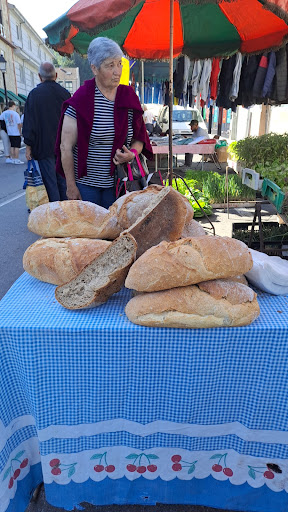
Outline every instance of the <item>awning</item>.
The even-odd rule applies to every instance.
[[[27,98],[27,96],[23,94],[18,93],[20,94],[17,95],[21,98],[23,98],[24,102],[26,102]]]
[[[25,104],[25,100],[11,91],[7,89],[7,93],[8,101],[14,101],[15,103],[20,105]],[[0,89],[0,94],[3,99],[3,103],[5,103],[5,90],[1,88]]]

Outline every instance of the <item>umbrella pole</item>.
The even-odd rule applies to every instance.
[[[145,61],[141,60],[141,102],[144,107],[144,105],[144,74],[144,62]]]
[[[169,180],[169,185],[172,185],[173,175],[173,162],[172,139],[172,123],[173,101],[173,43],[174,21],[174,0],[170,0],[170,49],[169,72],[169,168],[168,172]]]

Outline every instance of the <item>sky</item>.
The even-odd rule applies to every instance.
[[[10,0],[10,3],[16,6],[21,13],[27,20],[34,29],[42,38],[47,37],[46,33],[42,29],[51,22],[63,14],[72,7],[76,0],[47,0],[43,1],[39,0]]]

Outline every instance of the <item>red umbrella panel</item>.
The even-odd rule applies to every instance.
[[[238,51],[249,54],[261,52],[267,49],[278,48],[285,42],[288,32],[288,25],[284,19],[288,12],[288,0],[272,0],[268,2],[257,0],[206,0],[200,4],[199,0],[174,0],[173,58],[185,53],[191,58],[226,57]],[[115,40],[131,58],[153,60],[169,59],[170,29],[170,0],[79,0],[70,10],[45,28],[49,44],[61,54],[70,54],[75,50],[85,55],[90,42],[96,36],[106,36]]]

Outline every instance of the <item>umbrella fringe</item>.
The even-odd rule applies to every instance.
[[[259,1],[263,6],[264,9],[268,10],[277,16],[282,19],[288,24],[288,13],[286,10],[282,9],[278,6],[272,3],[268,0],[259,0]]]
[[[220,4],[224,2],[227,3],[232,3],[238,0],[178,0],[180,5],[195,5],[212,4]]]

